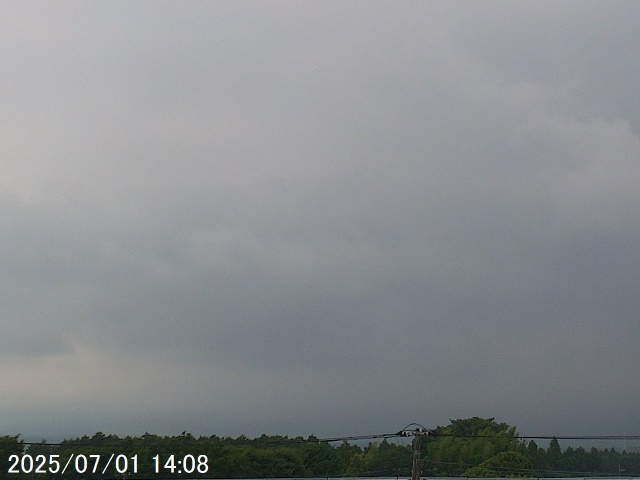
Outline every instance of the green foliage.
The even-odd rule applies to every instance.
[[[343,475],[350,476],[360,474],[366,470],[364,453],[359,446],[350,444],[345,441],[335,448],[340,464],[340,470]]]
[[[549,446],[546,452],[546,461],[547,467],[555,470],[562,467],[562,455],[561,448],[557,439],[554,437],[550,442]]]
[[[312,436],[307,438],[263,435],[257,438],[242,436],[236,438],[196,437],[186,432],[176,436],[160,436],[146,433],[140,437],[120,437],[99,432],[93,435],[64,441],[58,445],[48,445],[44,442],[25,446],[18,436],[0,437],[0,462],[4,462],[0,479],[24,480],[33,479],[33,475],[9,474],[7,461],[12,454],[19,455],[26,452],[34,458],[38,455],[55,456],[63,466],[72,455],[100,455],[104,463],[112,453],[138,457],[138,473],[129,475],[131,480],[150,478],[161,479],[195,478],[193,474],[182,474],[163,469],[155,474],[153,456],[160,455],[163,463],[173,454],[178,460],[186,455],[206,455],[208,471],[197,478],[284,478],[359,476],[409,477],[413,454],[411,445],[386,441],[370,443],[365,447],[348,443],[328,444]],[[431,435],[424,438],[422,449],[422,476],[515,477],[519,476],[566,477],[608,476],[617,475],[640,476],[640,454],[610,449],[600,450],[568,447],[563,452],[557,440],[553,438],[546,449],[531,441],[524,443],[518,438],[515,427],[487,418],[453,419],[449,425],[436,428]],[[113,468],[102,475],[102,465],[98,471],[89,475],[76,474],[71,467],[64,475],[46,473],[37,475],[37,480],[112,480],[115,475]]]
[[[335,476],[340,474],[341,462],[334,448],[327,443],[313,442],[302,443],[300,448],[303,456],[303,460],[305,468],[305,473],[310,476],[319,477]]]
[[[498,474],[493,470],[483,467],[479,466],[475,466],[468,470],[462,474],[466,477],[477,478],[493,478],[498,477]]]
[[[378,470],[380,474],[389,475],[394,475],[398,476],[402,472],[407,470],[407,467],[411,465],[413,456],[412,448],[408,445],[401,445],[390,443],[389,444],[385,438],[380,445],[379,448],[377,463]]]
[[[530,459],[520,453],[513,451],[505,451],[497,454],[486,460],[477,466],[466,471],[463,475],[469,477],[533,477],[538,476],[533,469],[533,465]]]
[[[380,443],[371,443],[364,449],[364,468],[363,472],[368,475],[383,476],[396,476],[408,473],[412,463],[413,452],[409,445],[399,445],[390,443],[385,439]]]
[[[15,478],[15,475],[11,475],[7,473],[10,465],[8,460],[9,460],[10,455],[22,454],[24,447],[22,440],[17,436],[0,436],[0,478]]]
[[[426,460],[425,465],[427,474],[441,476],[458,476],[470,468],[478,465],[489,458],[501,452],[510,451],[519,451],[522,447],[516,433],[516,429],[504,423],[498,423],[492,418],[484,418],[474,417],[467,419],[452,420],[450,425],[436,428],[432,437],[427,437],[426,450]]]
[[[295,477],[304,476],[306,472],[300,455],[290,448],[286,447],[278,447],[269,449],[241,446],[228,449],[225,453],[223,464],[219,464],[217,474],[213,472],[215,476],[230,478],[262,478]]]

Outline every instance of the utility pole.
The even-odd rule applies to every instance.
[[[413,436],[412,444],[413,450],[412,475],[410,480],[420,480],[421,460],[421,448],[422,438],[428,435],[430,431],[421,426],[416,426],[415,430],[404,430],[400,432],[402,436]]]

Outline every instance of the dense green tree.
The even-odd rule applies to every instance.
[[[477,466],[466,471],[463,475],[469,477],[536,477],[537,475],[533,468],[531,460],[521,453],[513,451],[505,451],[497,454],[486,460]]]
[[[354,445],[345,441],[335,448],[340,464],[340,469],[343,475],[347,475],[349,476],[361,474],[366,471],[364,454],[362,450],[358,445]]]
[[[425,464],[427,474],[432,475],[457,476],[470,468],[478,465],[489,458],[503,451],[520,451],[523,447],[518,439],[515,427],[502,423],[498,423],[492,418],[484,418],[475,417],[467,419],[452,420],[449,426],[435,428],[431,437],[427,437]]]
[[[294,477],[305,476],[305,468],[300,455],[291,449],[286,447],[280,447],[269,449],[245,447],[239,447],[228,452],[226,477],[231,478],[265,478]]]
[[[548,469],[546,457],[546,452],[544,448],[538,446],[534,440],[532,440],[527,444],[524,454],[531,460],[533,464],[533,468],[537,471],[543,471]]]
[[[391,443],[384,439],[379,445],[378,454],[373,464],[370,468],[371,471],[377,471],[386,476],[396,476],[408,472],[412,463],[413,453],[411,446],[407,445],[400,445]]]
[[[301,444],[300,448],[305,468],[305,472],[310,476],[320,477],[335,476],[340,474],[341,462],[334,448],[330,445],[326,443],[313,441]]]
[[[0,436],[0,478],[15,478],[15,474],[9,474],[8,472],[10,465],[9,460],[11,455],[19,455],[23,453],[24,449],[24,445],[22,440],[20,440],[18,435],[14,436]]]
[[[546,451],[546,456],[545,461],[547,470],[551,472],[551,473],[556,472],[559,474],[563,471],[564,467],[563,464],[563,460],[561,448],[557,439],[553,437],[550,442],[548,447]]]

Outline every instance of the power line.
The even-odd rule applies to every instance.
[[[320,438],[312,436],[306,439],[302,438],[280,438],[274,439],[266,438],[261,442],[268,443],[317,443],[328,443],[383,439],[412,436],[418,433],[423,436],[430,437],[477,438],[497,438],[531,440],[581,440],[604,441],[614,441],[633,440],[640,441],[640,435],[515,435],[511,436],[503,434],[467,434],[441,433],[418,424],[411,424],[397,432],[389,433]],[[79,439],[71,440],[64,440],[60,442],[32,441],[19,440],[21,444],[28,445],[53,446],[107,446],[112,442],[118,442],[124,439],[117,436],[117,438],[105,438],[103,443],[92,443],[90,438],[85,442]],[[141,440],[139,444],[136,442],[135,446],[152,446],[162,444],[162,440],[150,442],[134,438],[130,440]],[[255,439],[246,439],[248,443],[254,443],[259,437]],[[197,442],[201,437],[193,437],[192,441]],[[210,437],[202,437],[203,441]],[[238,439],[231,439],[232,443]],[[410,429],[414,425],[416,429]],[[223,443],[226,439],[220,439]]]
[[[609,440],[640,440],[640,435],[586,435],[578,436],[556,435],[517,435],[509,436],[502,434],[455,434],[439,433],[433,430],[427,430],[427,436],[436,437],[471,438],[510,438],[528,440],[600,440],[604,441]],[[337,437],[318,439],[319,442],[325,442],[330,443],[340,441],[352,441],[371,439],[401,437],[405,437],[410,435],[411,431],[404,430],[394,433],[352,436]]]

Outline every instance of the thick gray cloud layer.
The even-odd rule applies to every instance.
[[[6,432],[38,437],[112,432],[122,434],[144,433],[344,435],[394,431],[415,420],[431,427],[464,416],[494,416],[530,434],[638,433],[640,338],[640,113],[639,5],[631,2],[333,3],[22,2],[1,4],[2,110],[0,184],[0,294],[2,333],[0,340],[0,416]]]

